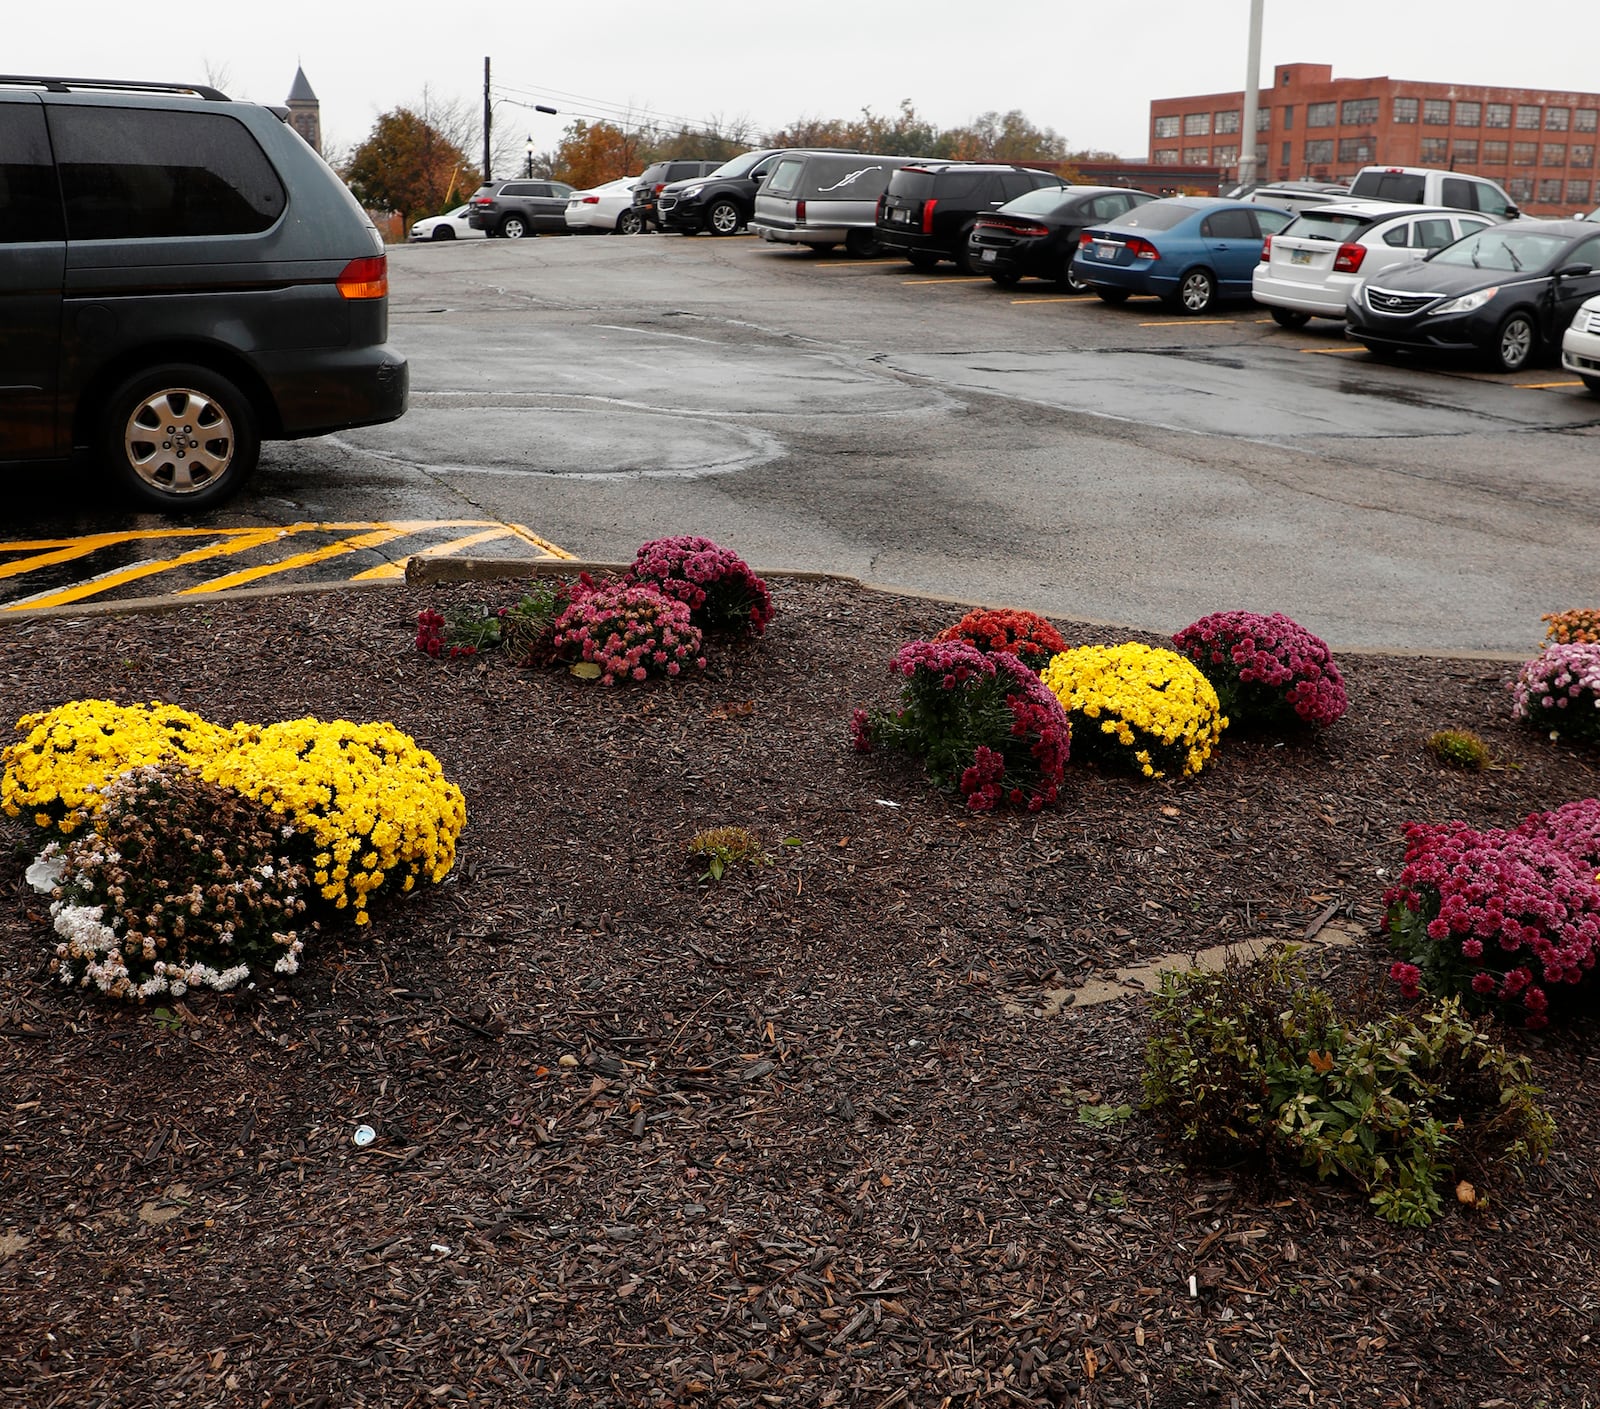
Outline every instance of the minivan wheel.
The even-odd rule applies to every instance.
[[[1518,372],[1532,359],[1537,348],[1537,335],[1532,320],[1526,313],[1514,312],[1503,321],[1496,335],[1491,355],[1492,365],[1505,372]]]
[[[627,209],[620,214],[617,221],[616,230],[618,234],[633,235],[643,233],[644,229],[643,217],[635,210]]]
[[[254,408],[236,384],[209,369],[189,364],[168,364],[139,373],[122,383],[107,400],[99,441],[102,462],[116,480],[143,504],[168,512],[186,512],[208,507],[232,496],[255,469],[260,445]]]
[[[706,228],[715,235],[726,236],[734,234],[741,224],[740,210],[736,204],[728,200],[718,200],[706,212]]]
[[[874,229],[858,228],[848,232],[845,243],[847,253],[854,258],[867,259],[878,257],[884,252],[884,248]]]
[[[516,239],[524,237],[527,232],[526,225],[522,218],[514,215],[508,215],[499,223],[498,234],[502,237],[510,239]]]
[[[1280,327],[1290,330],[1296,330],[1304,327],[1310,322],[1310,315],[1299,311],[1281,308],[1274,308],[1270,310],[1273,321]]]
[[[1175,303],[1181,312],[1190,315],[1198,315],[1213,309],[1216,297],[1216,283],[1212,275],[1202,268],[1186,272],[1178,287]]]

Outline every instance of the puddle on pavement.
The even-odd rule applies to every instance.
[[[1230,955],[1248,962],[1258,958],[1281,939],[1263,938],[1199,950],[1159,954],[1137,965],[1117,969],[1108,976],[1097,977],[1077,987],[1042,988],[1030,1004],[1013,995],[1004,1000],[1004,1011],[1010,1017],[1055,1017],[1070,1009],[1093,1006],[1159,989],[1161,973],[1193,967],[1214,971],[1221,969]],[[1359,933],[1326,924],[1313,937],[1295,941],[1306,948],[1335,948],[1351,946],[1363,938]]]

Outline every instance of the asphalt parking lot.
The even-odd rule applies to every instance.
[[[1515,376],[1376,362],[1326,323],[1287,333],[1249,304],[1193,320],[1141,299],[1116,309],[1027,281],[1010,289],[955,273],[771,247],[754,240],[652,235],[424,244],[391,251],[391,338],[412,361],[412,409],[396,424],[264,449],[259,477],[235,504],[178,526],[108,507],[85,469],[13,473],[14,513],[0,543],[0,610],[261,585],[393,576],[413,551],[623,559],[646,537],[696,531],[730,544],[758,566],[835,570],[899,588],[1166,630],[1226,606],[1285,610],[1337,645],[1523,653],[1540,638],[1539,613],[1600,601],[1599,401],[1549,363]]]

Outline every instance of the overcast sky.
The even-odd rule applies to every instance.
[[[481,108],[484,58],[492,61],[496,130],[548,151],[571,119],[651,114],[669,122],[744,121],[757,133],[809,117],[854,117],[864,108],[891,114],[904,98],[941,129],[964,124],[983,111],[1019,109],[1036,125],[1056,129],[1073,149],[1102,149],[1127,157],[1144,156],[1151,98],[1241,89],[1245,79],[1250,0],[1011,0],[1007,3],[810,0],[805,5],[709,4],[701,0],[607,0],[571,3],[391,0],[383,5],[285,0],[263,6],[231,0],[181,8],[151,0],[8,1],[0,38],[0,66],[11,72],[217,83],[232,96],[281,104],[300,64],[321,101],[325,147],[350,147],[366,137],[379,113],[418,104],[424,92]],[[1337,0],[1329,5],[1266,0],[1261,67],[1268,86],[1274,63],[1326,62],[1336,75],[1587,91],[1600,90],[1600,4],[1595,0],[1529,0],[1494,8],[1428,0]],[[513,105],[513,97],[558,107],[556,118]]]

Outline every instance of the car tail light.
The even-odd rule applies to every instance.
[[[1153,261],[1160,259],[1160,252],[1151,242],[1139,237],[1132,237],[1126,241],[1126,247],[1134,258],[1145,258]]]
[[[1359,271],[1366,253],[1366,247],[1360,244],[1346,243],[1340,246],[1333,263],[1333,269],[1338,272],[1354,273]]]
[[[806,203],[804,199],[799,199],[796,204],[796,224],[804,224],[806,220]]]
[[[1078,240],[1078,248],[1081,250],[1086,249],[1093,244],[1095,236],[1087,230],[1080,233]]]
[[[937,200],[929,199],[924,202],[921,221],[921,231],[926,234],[931,234],[933,226],[933,215]]]
[[[471,204],[475,206],[486,207],[492,204],[493,197],[476,197],[472,199]]]
[[[347,300],[366,300],[386,297],[388,292],[386,256],[372,256],[354,259],[341,272],[336,282],[339,293]]]
[[[1260,258],[1260,262],[1266,263],[1270,261],[1270,257],[1272,242],[1272,237],[1270,234],[1264,237]]]
[[[581,198],[581,203],[586,204],[599,204],[599,197],[592,195]]]
[[[652,194],[658,194],[664,188],[665,182],[658,182],[653,187]]]

